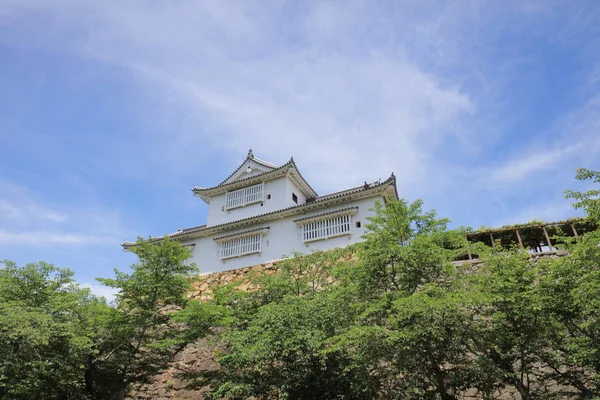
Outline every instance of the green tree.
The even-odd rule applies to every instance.
[[[187,263],[191,253],[186,247],[166,239],[157,243],[139,239],[133,251],[139,256],[139,263],[133,265],[131,274],[115,271],[115,279],[99,279],[102,283],[119,290],[115,307],[108,306],[105,300],[91,295],[88,289],[82,289],[73,281],[73,272],[42,262],[19,267],[8,261],[3,262],[4,267],[0,269],[0,382],[0,399],[122,399],[133,383],[143,382],[160,368],[185,338],[184,331],[172,323],[172,313],[186,304],[186,295],[195,266]]]
[[[251,396],[296,399],[306,398],[317,399],[356,399],[371,398],[377,394],[376,380],[369,378],[368,372],[352,361],[345,349],[335,350],[329,340],[345,330],[350,324],[354,314],[352,296],[347,287],[334,284],[332,277],[333,270],[346,263],[347,250],[326,252],[318,251],[308,255],[296,254],[284,261],[276,274],[257,277],[258,290],[250,293],[242,293],[229,287],[215,289],[215,299],[211,303],[191,306],[183,315],[200,336],[210,331],[204,323],[209,319],[219,324],[219,338],[225,350],[219,357],[221,369],[212,382],[214,398],[226,397],[243,399]]]
[[[540,279],[540,292],[542,296],[542,311],[552,316],[552,324],[547,336],[547,351],[542,354],[543,360],[551,370],[550,377],[561,384],[575,387],[585,398],[600,397],[600,232],[594,231],[580,237],[580,241],[571,248],[571,253],[566,257],[547,262],[544,266],[544,272]]]
[[[353,351],[357,364],[367,364],[372,375],[379,377],[380,395],[386,398],[430,398],[453,399],[458,391],[471,380],[472,370],[464,342],[466,328],[471,317],[464,311],[465,305],[460,291],[454,291],[453,283],[458,274],[451,262],[459,255],[466,253],[467,243],[463,235],[446,229],[447,219],[438,219],[434,211],[423,213],[421,199],[409,205],[405,200],[389,201],[385,205],[377,204],[366,228],[365,241],[358,249],[359,261],[354,269],[350,269],[344,283],[356,287],[354,308],[360,311],[351,328],[334,339],[339,344]]]
[[[459,296],[449,290],[456,272],[450,261],[467,250],[463,235],[445,229],[446,219],[437,219],[434,212],[422,213],[420,200],[412,204],[391,201],[384,207],[378,204],[367,228],[366,242],[350,249],[304,255],[296,254],[283,262],[278,273],[258,279],[260,289],[253,293],[241,295],[229,289],[218,290],[214,301],[188,314],[188,321],[201,328],[199,332],[206,333],[205,316],[224,322],[220,336],[225,349],[219,359],[222,369],[213,382],[213,396],[299,398],[406,398],[410,396],[439,396],[445,399],[452,398],[459,388],[473,380],[464,345],[460,340],[470,315],[463,311]]]
[[[104,300],[91,295],[88,289],[81,289],[73,280],[73,274],[70,270],[57,268],[50,264],[42,262],[19,267],[12,262],[4,261],[4,268],[0,268],[0,359],[0,397],[6,399],[78,399],[94,397],[94,384],[85,373],[89,361],[97,352],[96,344],[102,334],[95,322],[111,309]]]
[[[583,209],[586,213],[587,217],[593,220],[598,225],[600,225],[600,189],[591,189],[587,191],[579,191],[569,190],[565,191],[566,198],[574,199],[576,202],[572,205],[578,209]],[[577,168],[575,178],[578,180],[585,181],[590,180],[595,184],[600,184],[600,171],[596,171],[584,168]]]
[[[548,378],[538,369],[542,360],[540,356],[547,348],[547,336],[552,327],[552,320],[550,314],[542,312],[543,300],[539,292],[539,281],[541,277],[540,266],[530,262],[528,255],[514,250],[497,249],[481,255],[483,263],[475,274],[471,276],[469,289],[472,295],[477,296],[476,321],[468,335],[469,349],[488,373],[495,377],[496,382],[488,390],[509,385],[515,387],[523,399],[550,398]]]
[[[123,398],[132,384],[145,382],[166,364],[182,339],[183,333],[172,324],[172,314],[187,303],[186,295],[190,287],[190,275],[198,269],[187,261],[191,256],[189,249],[179,243],[165,238],[157,243],[139,238],[132,250],[139,257],[139,262],[131,266],[133,271],[129,274],[115,269],[115,278],[97,278],[102,284],[118,290],[116,307],[105,323],[111,335],[101,344],[100,354],[95,363],[97,370],[110,373],[116,386],[111,390],[111,398],[118,399]]]
[[[389,199],[385,206],[378,202],[374,209],[375,215],[368,218],[370,222],[366,224],[365,243],[359,248],[358,255],[363,264],[363,275],[361,279],[365,293],[369,292],[376,296],[388,291],[401,291],[405,293],[413,293],[420,285],[437,280],[444,274],[444,270],[460,251],[466,251],[466,241],[462,235],[445,230],[449,219],[438,219],[434,211],[423,213],[422,208],[422,201],[418,200],[410,204],[404,200],[394,201]]]

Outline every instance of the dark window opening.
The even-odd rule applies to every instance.
[[[360,221],[356,221],[356,227],[359,228],[361,227],[361,222]]]
[[[271,199],[271,194],[267,194],[266,196],[267,200]]]
[[[297,204],[298,202],[298,198],[293,192],[292,194],[292,200],[295,201],[293,202]]]

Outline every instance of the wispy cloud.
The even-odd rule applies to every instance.
[[[25,187],[0,181],[0,216],[0,246],[34,246],[38,247],[57,246],[89,246],[110,244],[115,245],[123,238],[125,232],[116,214],[102,210],[90,208],[79,204],[74,207],[65,201],[60,211],[53,208],[39,205]]]
[[[20,204],[16,204],[0,199],[0,214],[2,214],[4,218],[22,221],[33,219],[37,219],[48,220],[56,222],[62,222],[68,218],[65,214],[57,212],[53,210],[36,206],[31,204],[24,205]]]
[[[550,211],[563,215],[557,199],[570,184],[574,166],[596,166],[600,153],[600,98],[595,91],[600,60],[598,8],[586,4],[544,1],[464,2],[460,7],[444,1],[400,2],[356,1],[343,3],[315,1],[248,1],[234,4],[220,1],[152,3],[134,0],[125,2],[60,0],[22,0],[0,4],[0,42],[84,61],[90,69],[130,85],[120,94],[123,112],[142,127],[132,132],[122,125],[115,135],[97,140],[88,161],[96,173],[133,178],[130,182],[151,181],[158,191],[185,177],[188,186],[218,183],[223,165],[236,166],[251,145],[259,157],[278,163],[294,155],[304,175],[322,193],[397,173],[400,195],[412,198],[425,196],[426,203],[443,210],[461,225],[466,219],[484,224],[511,219],[507,215],[549,217]],[[25,236],[55,234],[55,243],[79,243],[126,237],[118,213],[81,205],[72,210],[36,201],[20,201],[0,196],[0,206],[12,220],[11,226],[0,224],[7,241]],[[567,57],[578,64],[565,66],[572,79],[562,85],[570,89],[554,93],[570,95],[568,103],[558,108],[533,95],[555,86],[557,62]],[[44,223],[17,226],[16,221],[28,217]],[[535,81],[543,73],[547,82]],[[139,206],[139,215],[149,211]]]
[[[551,148],[549,149],[544,146],[535,146],[530,148],[524,154],[520,154],[509,159],[500,166],[491,170],[482,179],[488,187],[509,186],[517,182],[527,179],[534,181],[536,174],[541,171],[556,169],[561,161],[570,156],[574,155],[579,150],[581,150],[581,145],[571,145],[564,148]]]
[[[54,231],[31,231],[11,232],[0,229],[0,244],[8,244],[44,246],[61,245],[86,245],[109,244],[115,245],[120,238],[113,236],[99,236],[86,234],[70,233],[66,233]]]
[[[94,295],[103,297],[110,303],[115,299],[115,295],[120,292],[113,288],[105,286],[101,284],[97,283],[88,283],[84,282],[79,285],[83,288],[88,288]]]
[[[60,13],[40,2],[28,2],[36,10],[42,9],[58,30],[70,28],[79,32],[68,43],[67,51],[127,69],[148,93],[159,95],[162,112],[146,116],[149,125],[164,124],[185,117],[186,125],[164,137],[145,138],[142,153],[155,145],[161,149],[159,165],[179,170],[207,160],[193,156],[201,149],[213,148],[232,156],[240,156],[252,145],[263,158],[281,162],[294,155],[311,181],[323,191],[339,189],[357,183],[357,177],[348,173],[360,161],[370,179],[387,176],[393,171],[414,171],[410,174],[398,174],[402,185],[418,186],[426,174],[426,166],[435,162],[434,154],[447,139],[464,133],[463,123],[478,107],[464,87],[420,65],[413,52],[409,35],[420,34],[422,26],[417,23],[404,39],[394,32],[400,24],[413,18],[422,19],[422,9],[393,9],[393,18],[368,2],[355,2],[340,14],[338,7],[317,2],[301,6],[283,5],[233,7],[221,2],[162,4],[149,8],[135,1],[117,5],[107,2],[82,4],[63,0]],[[132,151],[131,146],[119,144],[121,156],[116,163],[131,173],[137,168],[124,153]],[[356,46],[357,40],[369,40],[370,46]],[[285,26],[273,22],[278,18],[290,20]]]
[[[597,161],[600,155],[600,95],[595,95],[585,102],[581,107],[571,110],[555,120],[548,130],[540,132],[528,139],[512,153],[502,159],[501,164],[488,168],[483,168],[477,171],[479,184],[490,189],[510,189],[526,180],[534,189],[542,177],[552,177],[552,181],[556,184],[566,183],[563,173],[568,172],[568,179],[572,179],[573,170],[577,167],[597,165]]]

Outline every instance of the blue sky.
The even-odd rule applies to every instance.
[[[258,157],[279,164],[293,156],[304,176],[321,194],[397,174],[399,194],[409,199],[424,198],[425,205],[452,219],[455,225],[496,226],[539,218],[549,221],[577,215],[562,194],[565,189],[586,187],[573,182],[574,167],[600,168],[600,4],[596,1],[308,1],[147,1],[9,0],[0,3],[0,258],[22,263],[43,260],[74,269],[79,282],[92,285],[95,277],[111,275],[113,267],[123,269],[136,260],[118,246],[125,239],[162,234],[205,222],[207,207],[189,191],[194,186],[213,186],[241,163],[251,145]]]

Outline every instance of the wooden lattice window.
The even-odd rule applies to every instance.
[[[260,234],[249,235],[220,242],[220,258],[224,259],[262,252],[262,239],[263,233],[258,233]]]
[[[227,192],[226,196],[226,200],[225,209],[230,209],[244,206],[250,204],[264,201],[264,184],[263,183],[256,185],[229,192]]]
[[[307,242],[339,236],[351,234],[351,223],[352,215],[341,215],[325,219],[321,219],[313,222],[304,223],[303,227],[303,241]]]

